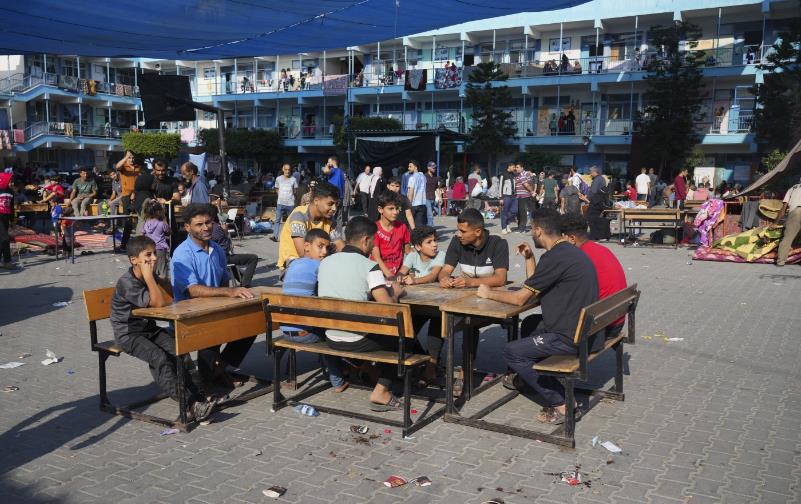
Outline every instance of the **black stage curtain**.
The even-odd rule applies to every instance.
[[[431,135],[427,135],[400,140],[391,140],[391,136],[386,138],[374,137],[367,139],[359,138],[356,143],[356,157],[360,165],[367,164],[389,168],[396,166],[406,166],[411,159],[417,160],[423,167],[430,160],[435,159],[435,138]]]

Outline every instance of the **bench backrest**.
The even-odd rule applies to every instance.
[[[391,304],[363,301],[355,301],[321,297],[295,296],[291,295],[263,293],[262,300],[266,316],[274,329],[280,324],[295,326],[306,326],[392,336],[402,335],[407,338],[415,338],[415,333],[412,325],[410,305]]]
[[[83,293],[88,322],[93,322],[109,318],[111,310],[111,299],[116,287],[109,287],[92,290],[85,290]]]
[[[640,209],[633,208],[629,209],[623,209],[622,216],[624,219],[628,219],[642,221],[654,221],[677,220],[681,220],[681,211],[678,209]]]
[[[632,315],[638,301],[640,293],[637,289],[637,283],[612,295],[598,301],[582,309],[574,337],[574,342],[577,346],[583,340],[605,329],[609,324],[626,315]],[[630,324],[629,339],[633,341],[632,327]]]

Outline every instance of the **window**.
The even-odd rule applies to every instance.
[[[509,42],[509,63],[521,63],[524,61],[525,45],[525,40],[517,40]]]
[[[204,67],[203,72],[204,79],[212,79],[216,78],[216,71],[215,67]]]
[[[563,37],[561,40],[561,50],[560,47],[560,38],[549,39],[549,51],[552,53],[556,53],[571,50],[571,37]]]
[[[208,121],[212,121],[215,120],[216,116],[216,114],[212,112],[204,111],[203,116],[204,120]]]
[[[446,46],[437,46],[434,50],[434,59],[437,61],[445,61],[450,59],[449,54],[450,48]]]

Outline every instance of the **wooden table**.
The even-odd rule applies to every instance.
[[[217,297],[188,299],[160,308],[141,308],[133,310],[133,315],[145,318],[171,322],[174,326],[176,356],[181,355],[264,333],[266,325],[260,297],[261,293],[280,292],[281,288],[271,287],[257,287],[250,289],[254,294],[254,298],[250,299]],[[177,359],[177,374],[179,385],[180,423],[186,427],[186,397],[183,397],[184,385],[184,375],[183,360]],[[234,400],[219,405],[219,409],[230,407],[271,392],[271,387],[264,388],[243,394]],[[262,382],[254,377],[247,376],[251,382]]]
[[[75,258],[74,254],[75,250],[75,224],[79,222],[99,221],[106,220],[112,225],[115,220],[131,218],[137,216],[133,214],[129,214],[125,215],[99,215],[87,216],[65,217],[60,217],[58,221],[65,221],[72,222],[72,226],[70,226],[71,237],[70,252],[71,263],[75,263]],[[58,243],[59,239],[58,226],[56,226],[56,256],[58,259]],[[113,231],[112,234],[113,249],[116,253],[116,239]]]
[[[440,308],[443,316],[447,349],[446,370],[446,406],[445,421],[470,425],[510,399],[497,401],[469,418],[461,417],[457,411],[453,393],[454,343],[454,333],[461,328],[463,332],[462,348],[464,376],[464,391],[460,400],[467,401],[496,384],[501,377],[484,383],[478,388],[474,388],[474,347],[478,341],[479,329],[488,325],[499,324],[507,326],[507,341],[517,340],[519,333],[519,315],[538,306],[539,302],[535,299],[520,307],[492,300],[480,298],[473,293],[466,295],[443,304]],[[515,290],[521,287],[505,287],[510,290]]]

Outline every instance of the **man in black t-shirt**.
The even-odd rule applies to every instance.
[[[532,368],[535,363],[553,355],[577,355],[579,348],[572,342],[579,320],[581,309],[598,300],[597,276],[591,260],[578,248],[568,242],[561,234],[559,213],[551,209],[541,209],[535,216],[532,223],[532,236],[536,247],[546,249],[538,264],[528,244],[518,245],[518,253],[525,257],[527,277],[521,290],[515,291],[496,291],[480,285],[477,296],[517,305],[523,305],[533,296],[538,295],[543,315],[532,315],[526,318],[521,325],[521,339],[508,343],[503,352],[503,359],[518,374],[521,381],[540,395],[547,405],[536,419],[541,422],[559,424],[564,423],[565,411],[565,395],[563,387],[555,377],[541,376]],[[591,351],[604,344],[602,336],[591,343]],[[508,377],[507,383],[517,386],[513,377]]]
[[[180,203],[180,195],[178,192],[178,181],[171,177],[167,176],[167,165],[165,161],[159,160],[154,163],[153,172],[154,179],[153,186],[153,195],[163,203],[170,202]]]
[[[472,208],[467,208],[457,217],[457,232],[447,249],[444,264],[438,276],[440,286],[444,288],[455,288],[476,287],[480,285],[485,285],[489,287],[500,287],[506,283],[509,264],[509,253],[508,244],[505,239],[490,234],[484,227],[484,219],[479,211]],[[459,264],[462,276],[456,277],[450,277],[455,268]]]

